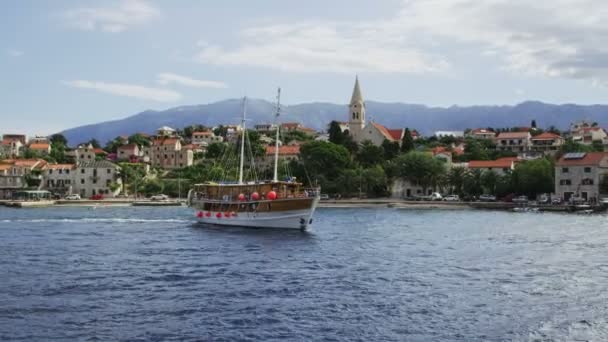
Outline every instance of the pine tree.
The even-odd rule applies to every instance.
[[[409,129],[410,128],[406,128],[402,140],[401,148],[401,152],[406,153],[415,149],[413,138]]]

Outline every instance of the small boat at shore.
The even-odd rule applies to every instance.
[[[320,199],[320,188],[304,188],[302,183],[297,182],[292,178],[282,181],[278,180],[279,127],[277,123],[275,144],[274,167],[274,176],[272,180],[264,181],[255,181],[244,182],[243,173],[245,154],[246,124],[246,98],[243,103],[243,110],[241,143],[239,163],[239,176],[237,182],[210,182],[199,184],[195,184],[188,194],[187,205],[196,210],[195,215],[200,223],[222,226],[231,226],[261,228],[276,228],[305,230],[313,221],[313,216]],[[276,118],[278,118],[280,111],[280,89],[278,90]]]

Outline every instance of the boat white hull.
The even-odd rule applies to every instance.
[[[206,212],[196,211],[195,214],[199,223],[204,224],[223,226],[245,227],[254,228],[269,228],[292,229],[305,230],[313,222],[313,215],[319,200],[317,197],[313,202],[311,207],[307,209],[270,212],[245,212],[239,213],[235,216],[231,215],[227,218],[224,213],[211,212],[208,217]]]

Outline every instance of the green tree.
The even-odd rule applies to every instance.
[[[395,164],[402,178],[421,185],[425,194],[428,187],[435,187],[446,171],[445,163],[433,157],[429,154],[421,152],[409,152],[409,153],[401,155],[395,159]]]
[[[463,184],[463,191],[466,196],[473,197],[477,197],[483,193],[482,180],[482,171],[479,169],[474,169],[466,173]]]
[[[329,141],[335,144],[341,145],[344,143],[345,139],[345,134],[343,133],[341,128],[339,122],[335,121],[331,121],[329,125],[328,131],[329,135]]]
[[[330,180],[336,179],[344,169],[350,168],[351,164],[350,156],[348,151],[345,147],[328,142],[318,141],[312,141],[301,146],[300,157],[306,169],[314,175],[323,175]]]
[[[454,167],[449,170],[447,177],[447,182],[451,189],[451,193],[462,195],[463,193],[463,189],[465,178],[467,173],[467,169],[460,167]]]
[[[132,144],[136,144],[140,147],[149,146],[151,145],[151,141],[149,139],[138,133],[137,133],[128,137],[128,141]]]
[[[208,146],[206,154],[206,157],[212,159],[216,159],[222,156],[226,149],[226,144],[222,143],[213,143]]]
[[[123,140],[121,137],[117,137],[112,140],[107,142],[105,147],[104,148],[105,151],[109,153],[116,153],[118,148],[119,147],[123,145]]]
[[[67,158],[66,158],[65,154],[67,147],[67,139],[61,134],[55,134],[50,137],[51,149],[49,156],[52,160],[58,163],[63,163],[67,162]]]
[[[381,147],[375,146],[371,141],[367,140],[363,142],[356,155],[356,159],[359,163],[359,164],[365,168],[371,167],[380,164],[384,161],[384,151]]]
[[[402,139],[401,146],[401,152],[406,153],[407,153],[414,150],[415,146],[413,138],[409,129],[410,128],[406,128]]]
[[[386,139],[385,139],[381,145],[384,153],[384,158],[387,160],[391,160],[396,157],[399,153],[400,151],[400,147],[398,142],[392,142]]]
[[[64,135],[57,133],[59,134],[55,134],[51,135],[50,139],[50,143],[53,144],[60,144],[64,146],[68,146],[68,142]]]
[[[568,138],[562,146],[561,149],[561,153],[563,154],[567,153],[582,152],[590,152],[592,151],[592,147],[573,141],[573,139],[569,138]]]
[[[536,197],[536,195],[544,193],[554,193],[554,165],[549,159],[538,159],[524,162],[517,164],[513,173],[513,180],[516,192],[531,197]]]
[[[92,145],[93,148],[100,148],[101,146],[97,139],[93,138],[92,139],[84,143],[86,145]]]
[[[496,194],[496,189],[498,181],[498,175],[495,171],[491,170],[487,170],[489,171],[484,171],[481,177],[481,185],[485,193],[488,193],[494,195]]]

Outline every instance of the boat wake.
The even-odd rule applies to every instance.
[[[62,223],[66,222],[71,223],[188,223],[193,222],[192,220],[176,219],[150,219],[128,218],[50,218],[46,219],[6,219],[0,220],[0,223],[15,223],[19,222],[32,223]]]

